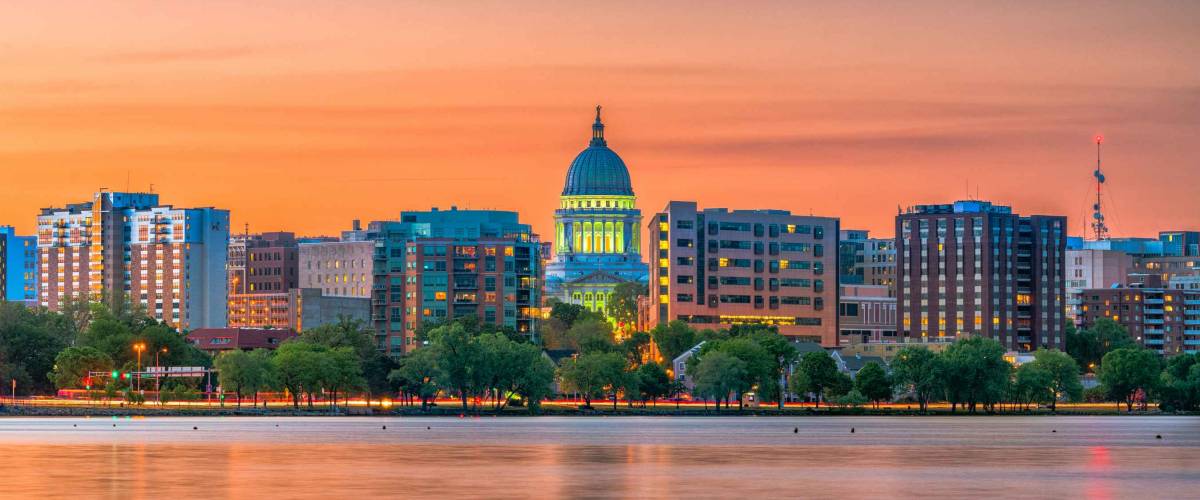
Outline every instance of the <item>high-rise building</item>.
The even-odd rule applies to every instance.
[[[546,267],[546,294],[565,302],[582,305],[593,311],[606,312],[616,285],[628,282],[646,283],[647,268],[640,255],[641,213],[637,207],[629,172],[624,162],[607,144],[598,106],[589,146],[578,154],[570,166],[555,217],[554,257]]]
[[[91,201],[68,205],[64,208],[44,208],[38,217],[38,241],[39,303],[55,311],[70,299],[125,300],[144,306],[148,314],[179,329],[226,326],[227,283],[226,266],[229,237],[229,211],[212,208],[176,208],[170,205],[160,205],[158,194],[109,192],[97,192]]]
[[[680,320],[699,328],[725,328],[732,325],[755,324],[776,325],[782,334],[832,347],[838,346],[838,262],[837,239],[840,221],[836,218],[793,215],[785,210],[729,210],[717,208],[700,211],[695,202],[672,201],[650,222],[648,251],[658,257],[651,269],[651,325]]]
[[[1188,257],[1193,257],[1200,256],[1200,231],[1163,231],[1159,233],[1159,240],[1162,245],[1162,252],[1165,256]]]
[[[1061,216],[1018,216],[1008,207],[972,200],[943,205],[918,205],[896,216],[898,330],[903,338],[923,339],[978,335],[996,339],[1009,349],[1030,351],[1042,346],[1060,348],[1064,346],[1066,218]]]
[[[37,236],[19,236],[12,226],[0,226],[0,299],[17,302],[22,302],[28,305],[37,305]]]
[[[399,221],[373,221],[365,231],[352,232],[349,236],[369,242],[374,245],[373,284],[371,288],[372,316],[381,349],[396,355],[417,348],[417,332],[425,323],[446,321],[473,315],[484,322],[506,327],[534,337],[540,312],[542,277],[541,244],[530,226],[520,222],[516,212],[464,210],[452,209],[402,213]]]
[[[1194,353],[1200,350],[1200,290],[1165,288],[1160,278],[1154,274],[1134,278],[1139,281],[1117,288],[1085,289],[1079,292],[1081,306],[1080,323],[1083,328],[1091,327],[1099,318],[1108,318],[1122,325],[1133,339],[1144,347],[1166,355],[1182,353]]]
[[[1066,250],[1066,289],[1069,318],[1078,324],[1081,311],[1080,292],[1085,289],[1122,287],[1127,284],[1127,279],[1133,268],[1133,258],[1126,253],[1112,250],[1098,250],[1082,249],[1082,250]]]

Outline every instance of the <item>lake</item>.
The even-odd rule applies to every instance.
[[[721,497],[762,498],[997,497],[1050,498],[1196,498],[1200,493],[1200,417],[769,417],[293,418],[225,417],[191,418],[0,418],[0,490],[4,498],[344,498],[413,497],[464,498],[672,498]]]

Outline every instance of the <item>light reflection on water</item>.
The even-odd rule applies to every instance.
[[[1200,417],[1133,417],[649,418],[484,418],[316,418],[0,419],[0,497],[237,498],[424,497],[532,498],[579,497],[831,497],[840,498],[925,497],[1194,498],[1200,490]]]

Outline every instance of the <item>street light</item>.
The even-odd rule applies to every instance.
[[[137,389],[140,393],[141,364],[140,360],[142,352],[147,348],[144,342],[139,342],[134,344],[133,344],[132,348],[136,351],[137,355],[137,384]]]
[[[161,379],[164,371],[159,361],[159,353],[165,354],[169,352],[167,347],[163,347],[155,352],[155,364],[158,371],[155,376],[156,380],[156,391],[159,404],[161,405]]]

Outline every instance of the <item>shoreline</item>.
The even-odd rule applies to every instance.
[[[0,406],[0,418],[55,417],[339,417],[428,417],[451,418],[482,417],[506,417],[513,418],[546,416],[587,418],[608,417],[840,417],[867,416],[914,417],[931,416],[956,417],[1055,416],[1195,416],[1200,414],[1163,412],[1156,409],[1131,412],[1090,408],[1086,409],[1060,409],[1056,412],[1045,409],[1009,410],[993,413],[979,412],[971,414],[963,410],[951,412],[947,409],[932,409],[923,413],[916,410],[900,409],[834,408],[745,409],[740,411],[734,408],[720,410],[689,408],[629,408],[621,407],[617,409],[596,407],[590,410],[559,407],[544,407],[535,415],[522,408],[508,408],[500,411],[484,410],[463,412],[461,408],[437,407],[425,410],[417,408],[392,408],[388,409],[355,407],[343,408],[334,413],[327,408],[290,408],[257,409],[230,407],[202,408],[23,406],[22,406]]]

